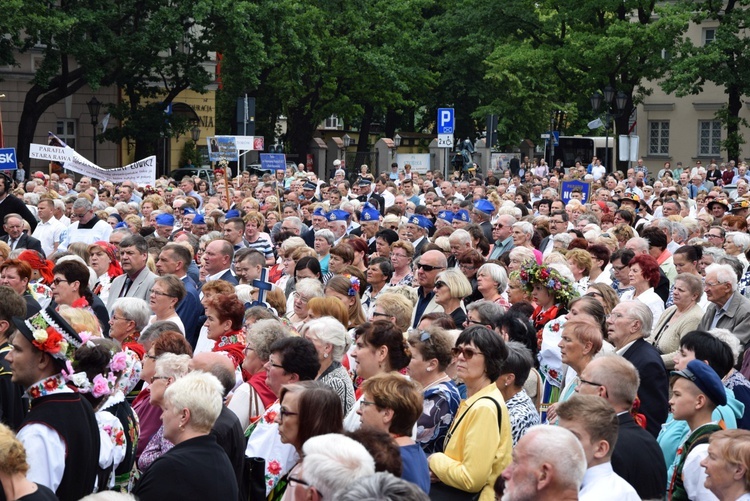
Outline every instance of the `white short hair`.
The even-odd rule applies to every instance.
[[[333,499],[336,492],[345,490],[351,484],[361,478],[375,473],[375,462],[371,455],[362,444],[346,436],[339,434],[326,434],[310,438],[303,444],[303,456],[302,477],[310,485],[315,487],[323,499]]]
[[[529,428],[526,433],[521,439],[525,442],[527,454],[534,463],[539,466],[544,463],[552,464],[560,482],[566,487],[575,488],[578,492],[587,468],[585,453],[580,442],[572,432],[560,426],[538,425]]]
[[[732,242],[737,246],[741,248],[742,252],[746,252],[750,246],[750,237],[747,233],[736,231],[726,233],[726,239],[732,238]]]
[[[636,300],[632,300],[630,301],[624,301],[620,303],[628,313],[630,319],[638,320],[641,324],[641,333],[643,338],[649,338],[654,320],[652,310],[643,302]]]
[[[512,228],[517,228],[519,229],[530,238],[534,235],[534,228],[532,224],[523,220],[512,225]]]
[[[207,432],[211,430],[222,409],[224,389],[218,378],[212,374],[200,371],[193,371],[168,386],[164,395],[164,402],[174,408],[169,411],[165,410],[164,412],[173,412],[176,416],[184,409],[190,410],[190,424],[198,431]]]
[[[332,349],[331,356],[334,361],[340,362],[343,355],[350,345],[350,338],[346,328],[336,319],[330,316],[325,316],[307,322],[303,329],[303,333],[308,333],[318,338],[321,342],[332,345]]]
[[[716,337],[716,338],[725,343],[730,347],[733,357],[735,365],[736,364],[742,351],[741,350],[741,345],[739,340],[730,330],[726,329],[718,328],[714,328],[709,331],[709,333]]]
[[[176,354],[167,352],[159,356],[156,360],[154,374],[160,376],[169,377],[176,380],[186,375],[189,371],[189,363],[191,359],[189,355],[183,354]]]
[[[448,237],[450,242],[457,242],[463,244],[471,244],[472,242],[471,234],[467,231],[463,229],[457,229]]]
[[[733,292],[737,290],[738,282],[737,275],[732,266],[725,264],[718,264],[714,263],[706,267],[705,272],[706,277],[710,274],[716,274],[716,278],[719,283],[727,283],[731,284],[732,290]]]

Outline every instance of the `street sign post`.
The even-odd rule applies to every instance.
[[[454,147],[454,142],[453,138],[455,131],[455,112],[453,108],[439,108],[437,114],[438,147],[445,148],[445,170],[444,174],[448,179],[449,151]]]

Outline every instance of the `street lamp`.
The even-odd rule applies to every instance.
[[[352,137],[351,137],[347,134],[345,134],[342,138],[344,148],[348,148],[352,145],[354,141]]]
[[[395,144],[396,148],[399,148],[401,144],[402,140],[402,137],[398,134],[396,134],[393,139]]]
[[[96,128],[98,121],[98,116],[101,106],[101,104],[95,96],[94,96],[86,103],[91,117],[91,123],[93,128],[93,132],[94,164],[97,164],[97,143],[96,138],[97,132]]]
[[[200,137],[201,131],[201,130],[197,125],[191,128],[191,137],[194,143],[198,144],[197,143]]]
[[[621,117],[624,112],[629,97],[622,91],[618,91],[615,96],[615,89],[609,85],[604,88],[604,94],[597,91],[591,96],[590,101],[593,110],[596,114],[603,103],[605,106],[605,166],[609,170],[609,149],[608,138],[609,128],[612,122],[612,119]],[[615,110],[612,106],[614,98]]]

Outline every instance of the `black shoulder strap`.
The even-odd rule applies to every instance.
[[[444,446],[446,447],[452,436],[452,432],[458,428],[460,424],[463,419],[468,413],[471,408],[478,402],[483,399],[488,399],[492,401],[495,405],[497,409],[498,419],[498,429],[501,430],[502,414],[500,406],[498,402],[493,398],[489,396],[479,397],[471,406],[470,405],[459,418],[455,425],[451,427],[451,428],[445,439]]]

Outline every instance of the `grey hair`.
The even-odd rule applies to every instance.
[[[570,233],[564,232],[565,233],[560,233],[553,236],[552,235],[553,242],[558,242],[564,245],[566,249],[572,241],[573,237]]]
[[[458,242],[462,244],[471,244],[472,240],[471,236],[467,230],[461,229],[457,229],[451,233],[449,237],[449,241],[453,241]]]
[[[503,365],[502,373],[511,373],[515,376],[513,384],[516,388],[523,388],[529,376],[530,370],[533,366],[533,357],[530,349],[523,344],[517,341],[509,341],[505,343],[508,350],[508,355]]]
[[[334,233],[327,229],[322,229],[315,232],[315,238],[320,238],[325,239],[328,243],[329,245],[333,245],[335,238]]]
[[[116,300],[111,310],[114,314],[115,310],[120,310],[126,319],[135,322],[135,328],[137,332],[143,331],[148,324],[151,312],[147,302],[143,299],[132,297],[123,297]]]
[[[717,261],[726,255],[724,250],[720,248],[714,247],[703,247],[703,256],[710,256],[714,262],[719,262]]]
[[[53,199],[52,201],[55,209],[58,210],[64,210],[65,208],[65,204],[63,200],[58,198],[59,199]]]
[[[746,233],[737,231],[727,232],[726,237],[727,239],[731,237],[734,244],[741,248],[742,252],[746,252],[750,246],[750,236]]]
[[[727,264],[719,264],[715,263],[706,267],[705,272],[706,277],[714,272],[719,283],[730,283],[733,292],[737,290],[738,283],[738,279],[733,267]]]
[[[512,228],[517,228],[519,229],[530,238],[534,235],[534,228],[532,224],[526,221],[521,221],[512,225]]]
[[[741,353],[741,344],[737,336],[733,334],[730,330],[726,329],[718,328],[714,328],[709,331],[713,336],[727,344],[730,348],[734,359],[734,363],[738,363],[737,362]]]
[[[295,291],[309,299],[316,297],[324,297],[324,290],[323,285],[318,279],[310,278],[306,278],[301,280],[295,284]]]
[[[628,318],[639,321],[641,325],[641,334],[643,338],[648,338],[651,332],[653,321],[653,314],[650,308],[643,302],[636,300],[632,300],[630,301],[624,301],[620,303],[628,313],[629,317]]]
[[[351,484],[363,477],[375,474],[375,464],[374,460],[366,448],[360,443],[344,435],[331,433],[312,437],[303,444],[303,462],[302,477],[309,484],[315,487],[323,499],[335,499],[334,493],[346,491]]]
[[[247,333],[247,341],[253,344],[253,349],[257,357],[261,360],[265,362],[269,360],[271,352],[270,347],[277,341],[290,335],[288,330],[279,320],[271,319],[262,319],[257,321],[251,325]]]
[[[646,252],[649,250],[650,246],[649,242],[645,238],[639,237],[632,237],[626,244],[626,248],[629,248],[632,250],[640,252]],[[628,247],[628,243],[630,246]]]
[[[115,491],[100,491],[100,492],[88,495],[81,499],[80,501],[136,501],[136,498],[131,494],[123,493]]]
[[[429,498],[417,485],[397,477],[387,472],[379,472],[372,475],[359,478],[356,483],[349,485],[342,491],[336,493],[333,498],[342,501],[429,501]]]
[[[485,325],[491,325],[493,329],[499,326],[500,320],[505,313],[505,309],[500,305],[491,301],[481,300],[479,301],[475,301],[467,305],[467,312],[476,311],[479,316],[479,321]]]
[[[655,227],[666,229],[670,234],[673,230],[673,222],[668,219],[664,218],[660,218],[662,219],[658,219],[652,223]]]
[[[499,293],[503,293],[507,289],[508,281],[507,271],[500,265],[493,263],[486,263],[478,269],[477,274],[487,274],[492,280],[498,284],[497,289]]]
[[[38,205],[40,197],[39,194],[35,193],[25,193],[23,197],[25,202],[26,202],[31,205]]]
[[[550,463],[562,484],[561,487],[570,487],[578,491],[587,468],[585,453],[580,442],[572,432],[560,426],[536,425],[529,428],[522,439],[526,442],[526,449],[531,461],[540,466],[544,463]]]
[[[164,401],[173,408],[163,412],[173,412],[176,416],[184,409],[190,409],[190,425],[199,432],[209,432],[215,423],[221,411],[223,404],[223,388],[219,380],[214,375],[200,371],[194,371],[178,379],[167,388],[164,394]]]
[[[85,198],[83,197],[81,198],[77,198],[73,204],[73,210],[80,209],[84,209],[88,211],[92,209],[92,203]]]
[[[677,233],[679,237],[680,241],[684,241],[688,238],[689,234],[688,228],[683,224],[679,222],[671,223],[671,233]]]
[[[169,377],[176,380],[177,379],[185,376],[189,371],[189,364],[191,357],[185,354],[164,353],[156,359],[155,366],[155,374],[160,376]]]
[[[180,329],[177,324],[171,321],[165,320],[163,321],[156,321],[146,327],[141,334],[139,338],[139,343],[146,346],[150,343],[152,343],[165,332],[171,331],[180,332]]]
[[[731,266],[734,270],[737,276],[738,282],[742,279],[745,271],[743,263],[735,256],[724,255],[718,259],[717,263],[719,264]]]
[[[310,321],[303,327],[302,332],[303,335],[308,333],[318,338],[321,342],[332,345],[332,349],[331,356],[333,361],[340,362],[344,352],[348,349],[350,342],[350,338],[346,329],[339,321],[332,317],[328,316],[324,316]]]
[[[514,215],[508,214],[502,214],[498,217],[498,221],[502,222],[505,225],[511,226],[517,222],[516,218],[512,216]],[[515,205],[513,208],[516,209]]]
[[[288,221],[294,225],[298,230],[301,230],[302,226],[302,222],[300,218],[295,216],[290,216],[285,218],[284,217],[284,221]]]

